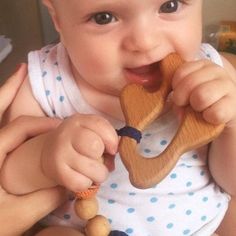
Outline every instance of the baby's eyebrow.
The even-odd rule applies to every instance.
[[[178,0],[179,2],[187,4],[193,0]]]

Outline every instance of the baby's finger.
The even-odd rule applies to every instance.
[[[198,70],[193,72],[188,75],[184,78],[177,84],[173,90],[173,100],[176,105],[180,106],[184,106],[189,104],[189,99],[190,95],[194,89],[195,89],[200,85],[205,83],[219,78],[224,72],[221,67],[217,66],[213,64],[210,64]]]
[[[76,151],[82,155],[92,158],[96,159],[102,156],[105,148],[103,141],[100,136],[98,136],[95,132],[90,129],[84,128],[85,127],[80,127],[76,135],[76,138],[73,139],[72,142],[73,147]]]
[[[216,125],[226,123],[232,120],[233,115],[233,111],[232,107],[236,105],[235,104],[231,106],[232,100],[229,96],[225,96],[220,100],[215,103],[210,107],[203,112],[203,116],[205,120],[209,122],[209,123],[216,124]]]
[[[199,85],[198,87],[193,90],[191,95],[190,96],[190,103],[194,110],[201,112],[202,111],[209,107],[228,94],[229,94],[232,89],[232,82],[229,80],[215,79]]]
[[[62,178],[62,174],[58,179],[58,183],[63,186],[64,186],[69,190],[75,192],[77,192],[85,190],[89,188],[93,183],[93,181],[89,178],[73,169],[69,166],[65,166],[63,170],[64,173]]]
[[[172,88],[175,89],[182,80],[189,75],[196,71],[200,70],[205,67],[213,63],[208,60],[197,60],[199,61],[187,62],[185,63],[179,67],[176,71],[172,80]]]
[[[76,156],[70,156],[70,158],[68,160],[68,165],[75,171],[92,180],[92,182],[101,183],[105,181],[108,175],[108,170],[106,166],[99,160],[95,160],[79,154],[79,156],[77,152],[75,155]]]
[[[102,140],[105,146],[105,148],[106,152],[107,152],[114,155],[117,152],[119,139],[117,134],[115,130],[111,124],[105,119],[99,116],[93,115],[77,115],[81,117],[80,118],[81,126],[90,129],[98,135]]]
[[[27,71],[27,65],[25,64],[21,64],[17,71],[8,79],[6,81],[0,88],[0,98],[1,96],[0,103],[0,116],[4,112],[13,100],[25,77],[26,77]]]

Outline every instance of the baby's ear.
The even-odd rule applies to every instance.
[[[54,24],[55,28],[57,31],[58,32],[60,32],[60,26],[57,14],[56,15],[56,10],[53,2],[51,1],[53,0],[42,0],[43,4],[46,6],[51,17]]]

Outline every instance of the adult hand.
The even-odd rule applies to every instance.
[[[64,202],[67,197],[63,188],[59,187],[37,191],[23,196],[17,196],[9,194],[0,186],[0,231],[0,235],[9,236],[16,236],[20,235],[28,229],[40,219]],[[60,122],[59,120],[55,120],[48,118],[25,117],[19,117],[7,125],[0,129],[0,169],[7,154],[27,139],[55,128]],[[10,104],[14,98],[21,84],[26,76],[26,65],[22,64],[14,75],[10,77],[0,89],[0,117]]]

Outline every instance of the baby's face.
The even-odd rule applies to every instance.
[[[55,13],[52,13],[56,19],[57,28],[61,36],[61,39],[68,51],[72,64],[74,73],[77,78],[81,78],[90,86],[100,91],[117,96],[125,84],[132,82],[138,83],[148,87],[154,87],[158,78],[159,72],[157,68],[158,62],[173,52],[177,52],[185,61],[194,60],[200,45],[201,39],[201,14],[202,0],[128,0],[53,0]]]

